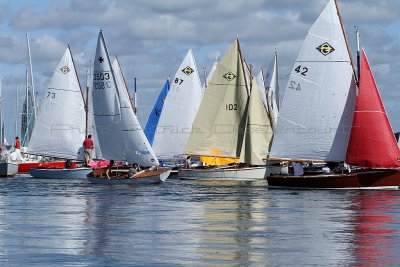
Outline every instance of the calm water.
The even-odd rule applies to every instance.
[[[114,186],[92,185],[85,181],[41,180],[20,176],[0,180],[0,266],[130,266],[135,265],[186,266],[400,266],[400,191],[316,191],[268,190],[265,182],[200,182],[169,179],[164,184],[143,186]]]

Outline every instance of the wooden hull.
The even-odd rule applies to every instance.
[[[29,170],[29,174],[34,178],[51,179],[85,179],[86,177],[92,170],[91,168],[85,168],[65,169],[49,168],[45,169],[33,168]]]
[[[185,169],[179,170],[179,175],[181,179],[202,180],[238,180],[242,181],[251,180],[259,180],[267,178],[267,170],[268,172],[266,165],[261,167],[226,167],[222,168],[192,169]]]
[[[45,168],[64,168],[65,165],[65,161],[58,161],[56,162],[31,162],[19,163],[18,169],[18,173],[29,173],[29,170],[32,168],[42,167]]]
[[[94,176],[92,172],[87,175],[87,178],[89,182],[96,184],[114,185],[115,184],[147,184],[160,183],[165,181],[169,176],[172,170],[168,168],[158,168],[155,170],[148,170],[137,173],[133,178],[124,177],[116,176],[109,179],[104,175],[98,176]]]
[[[18,171],[18,163],[2,162],[0,164],[0,177],[12,177],[16,175]]]
[[[400,185],[400,169],[387,169],[385,170],[358,170],[348,174],[337,174],[315,175],[294,176],[280,175],[267,177],[268,185],[270,187],[302,189],[391,189],[389,188],[398,189]]]

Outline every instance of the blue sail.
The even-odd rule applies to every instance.
[[[170,83],[169,79],[168,79],[165,84],[159,95],[159,96],[150,114],[144,131],[149,142],[151,146],[153,143],[155,132],[161,113],[164,103],[166,97],[170,88]]]

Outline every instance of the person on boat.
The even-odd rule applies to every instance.
[[[107,179],[111,179],[110,178],[111,171],[114,165],[114,160],[110,160],[109,165],[107,167],[106,171],[106,175]]]
[[[84,140],[83,145],[85,152],[84,150],[85,162],[86,166],[89,166],[89,163],[92,158],[92,152],[94,147],[94,143],[91,135],[88,135],[86,139]]]
[[[15,145],[14,143],[15,153],[16,159],[21,161],[24,162],[25,162],[25,161],[22,156],[20,150],[21,146],[20,144],[20,140],[18,136],[16,136],[15,139]]]
[[[67,159],[65,163],[65,169],[70,169],[72,166],[72,161],[69,159]]]
[[[191,156],[190,155],[188,156],[187,157],[185,161],[185,167],[186,169],[190,169],[191,167]]]
[[[141,171],[141,170],[140,166],[136,163],[133,163],[129,169],[128,172],[128,177],[131,178],[136,174]]]

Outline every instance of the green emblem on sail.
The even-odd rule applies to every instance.
[[[236,75],[231,72],[229,72],[224,75],[223,76],[226,80],[231,81],[236,78]]]
[[[335,49],[328,43],[326,42],[322,44],[316,48],[317,50],[325,56],[335,51]]]
[[[69,66],[62,66],[64,67],[60,68],[61,72],[64,72],[62,73],[66,74],[71,70],[67,67]]]
[[[185,67],[183,70],[182,68],[182,72],[186,74],[187,75],[189,75],[193,73],[195,71],[190,67],[189,66]]]

